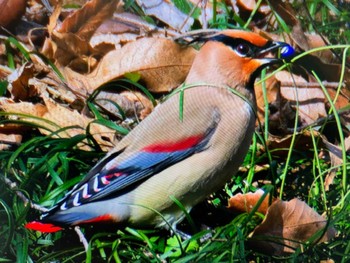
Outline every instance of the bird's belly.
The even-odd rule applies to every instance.
[[[133,206],[130,209],[130,223],[134,225],[144,225],[142,224],[161,226],[166,225],[165,219],[171,224],[175,223],[183,217],[183,212],[179,206],[174,202],[174,199],[178,200],[187,211],[212,193],[223,187],[226,182],[230,180],[237,171],[247,152],[254,132],[255,119],[250,107],[243,102],[240,108],[229,107],[226,111],[221,111],[221,121],[226,121],[231,125],[223,126],[219,125],[212,139],[209,143],[208,149],[195,154],[155,175],[145,181],[131,192]],[[238,111],[241,116],[247,116],[245,117],[232,119]]]
[[[235,158],[229,156],[220,159],[218,155],[209,151],[197,154],[189,158],[185,161],[173,167],[170,167],[162,172],[150,178],[139,186],[131,193],[133,206],[130,209],[130,223],[134,225],[153,225],[162,227],[176,223],[184,217],[183,209],[189,211],[192,207],[223,186],[236,172],[241,162],[237,162],[237,158],[239,159],[244,158],[244,154]],[[180,202],[183,207],[179,207],[174,201],[174,199]],[[203,163],[203,160],[210,160],[211,164]]]

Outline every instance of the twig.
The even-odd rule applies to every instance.
[[[23,201],[25,206],[29,204],[31,208],[43,212],[47,212],[49,209],[37,204],[35,204],[30,200],[19,190],[18,189],[17,184],[6,177],[3,176],[2,179],[9,188],[9,189],[13,190],[18,197]]]
[[[79,238],[81,243],[83,244],[83,245],[86,253],[88,251],[88,247],[89,245],[87,240],[84,235],[79,226],[75,226],[74,229],[77,234]]]
[[[293,87],[297,86],[299,88],[320,88],[320,84],[317,82],[299,82],[285,81],[281,81],[281,86],[284,87]],[[339,83],[337,82],[331,82],[323,81],[322,83],[328,88],[337,88],[339,87]],[[345,87],[345,84],[342,84],[342,87]]]

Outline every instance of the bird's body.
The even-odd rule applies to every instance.
[[[103,221],[111,221],[136,226],[143,226],[147,225],[162,226],[175,223],[182,219],[183,212],[172,198],[177,199],[187,210],[224,185],[236,172],[247,152],[253,135],[255,122],[255,99],[253,87],[254,75],[262,66],[275,61],[270,59],[250,57],[250,51],[262,57],[273,43],[255,34],[234,30],[228,30],[217,34],[203,45],[196,58],[185,82],[187,86],[160,105],[144,120],[122,140],[118,144],[115,149],[96,165],[82,181],[55,207],[42,217],[42,222],[62,226],[68,226]],[[37,222],[28,224],[28,228],[49,232],[60,228],[41,227]],[[237,49],[242,42],[242,53]],[[232,43],[225,43],[232,38]]]

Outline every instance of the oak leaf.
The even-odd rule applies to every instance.
[[[288,253],[292,253],[306,242],[319,243],[327,241],[336,236],[336,230],[332,227],[328,227],[326,218],[325,219],[304,202],[295,198],[288,202],[279,200],[278,200],[273,203],[268,210],[264,221],[255,229],[251,235],[250,244],[266,253],[270,253],[274,255],[282,255]]]

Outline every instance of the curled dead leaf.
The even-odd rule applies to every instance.
[[[241,194],[237,194],[229,199],[229,202],[228,209],[234,212],[242,212],[240,213],[246,212],[248,213],[252,211],[252,209],[256,206],[258,202],[262,197],[264,193],[265,192],[261,189],[260,189],[253,193]],[[264,199],[259,207],[258,207],[257,211],[261,213],[266,214],[267,210],[270,205],[269,202],[270,196],[268,193]],[[275,198],[274,199],[273,197],[272,202],[274,202]]]
[[[318,35],[306,34],[306,36],[307,36],[310,49],[312,49],[320,47],[327,46],[327,42],[326,44],[324,40],[326,38],[323,36]],[[313,55],[319,58],[325,63],[332,63],[334,60],[334,55],[330,49],[324,49],[326,50],[321,50],[317,52],[313,53]]]
[[[307,36],[305,34],[301,23],[297,16],[296,12],[292,5],[287,1],[274,1],[270,3],[270,4],[273,10],[292,28],[291,33],[292,38],[295,44],[296,43],[301,49],[305,50],[309,50],[309,44]]]
[[[77,35],[80,39],[84,41],[88,41],[95,32],[97,28],[101,25],[103,21],[112,16],[115,11],[121,11],[122,9],[121,5],[116,5],[121,1],[115,0],[111,1],[97,0],[93,0],[91,1],[87,1],[81,8],[77,10],[65,19],[62,24],[58,25],[56,29],[58,33],[73,33]]]
[[[60,12],[60,6],[57,7],[50,18],[50,22],[48,29],[50,37],[45,41],[42,52],[51,59],[55,60],[58,65],[63,66],[69,65],[73,68],[82,72],[86,72],[95,66],[96,62],[94,57],[95,53],[89,42],[90,39],[100,25],[116,11],[121,8],[116,6],[119,1],[115,0],[111,1],[94,0],[86,2],[84,6],[71,14],[61,23],[57,23]]]
[[[329,227],[327,230],[323,231],[327,224],[327,220],[325,219],[304,202],[295,198],[288,202],[279,200],[275,201],[268,210],[264,221],[252,232],[249,244],[266,253],[270,253],[273,255],[282,255],[288,253],[292,253],[305,242],[309,241],[312,243],[316,243],[327,242],[336,235],[336,231],[333,227]]]
[[[34,64],[28,63],[26,63],[18,69],[13,72],[8,78],[10,85],[9,89],[12,95],[15,99],[24,100],[28,99],[28,97],[31,97],[38,94],[37,90],[32,90],[28,85],[28,83],[29,79],[33,78],[35,74],[35,68]]]

